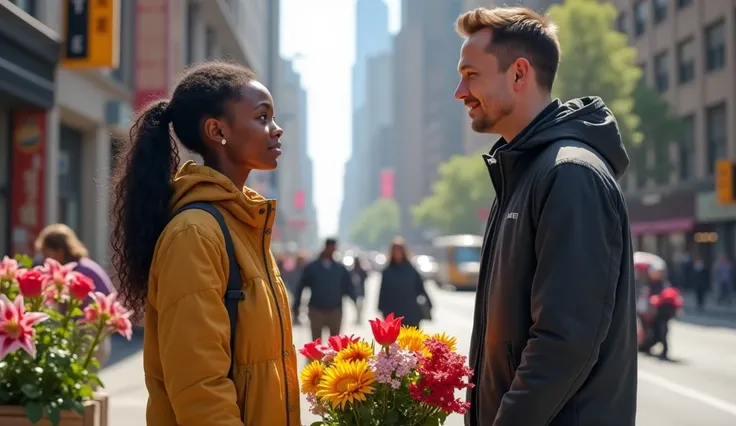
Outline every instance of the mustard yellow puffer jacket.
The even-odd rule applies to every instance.
[[[245,299],[240,302],[235,344],[233,380],[227,378],[231,360],[229,319],[223,300],[229,269],[223,235],[216,220],[206,211],[188,210],[173,218],[158,240],[150,273],[148,307],[145,317],[144,366],[149,397],[147,420],[148,426],[300,426],[300,400],[295,349],[293,344],[290,312],[285,287],[270,251],[271,230],[274,222],[276,201],[265,199],[249,189],[240,190],[228,178],[212,169],[189,162],[181,168],[174,181],[175,193],[172,200],[172,211],[192,202],[210,202],[222,212],[231,233],[243,283]]]

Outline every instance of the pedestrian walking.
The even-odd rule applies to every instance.
[[[275,426],[300,426],[300,400],[296,361],[286,289],[279,277],[270,246],[276,203],[243,186],[252,170],[275,170],[280,152],[282,130],[274,120],[274,101],[268,89],[245,67],[223,62],[205,62],[190,68],[175,88],[170,99],[152,102],[140,114],[131,130],[131,138],[123,148],[121,165],[115,176],[112,244],[121,293],[138,315],[145,313],[143,360],[148,393],[147,424],[151,426],[201,425],[220,426],[266,425]],[[178,169],[178,144],[203,158],[203,165],[188,161]]]
[[[534,426],[555,425],[602,426],[634,426],[636,417],[637,385],[637,345],[632,247],[626,203],[618,182],[629,163],[615,118],[600,98],[588,97],[564,102],[550,97],[560,58],[560,49],[553,22],[529,9],[504,7],[491,9],[479,8],[458,17],[456,28],[464,38],[458,68],[461,79],[454,95],[467,106],[473,131],[502,135],[484,158],[496,192],[483,244],[470,356],[475,386],[468,394],[471,406],[465,423],[472,426]]]
[[[356,309],[357,313],[355,321],[356,326],[362,324],[364,307],[365,289],[365,283],[367,279],[367,273],[359,256],[354,256],[352,259],[352,268],[350,271],[351,277],[355,290],[357,299],[356,304]]]
[[[333,238],[328,238],[319,257],[305,267],[295,294],[292,307],[294,317],[298,317],[301,308],[303,291],[308,288],[310,292],[310,299],[308,303],[308,316],[313,340],[324,337],[323,333],[326,328],[331,336],[340,334],[343,317],[343,299],[346,295],[356,304],[357,297],[350,274],[343,264],[333,259],[337,248],[337,240]]]
[[[426,291],[424,280],[421,275],[410,261],[406,242],[403,238],[397,237],[391,243],[388,258],[388,264],[382,273],[379,294],[378,309],[384,317],[392,313],[397,317],[403,317],[402,325],[419,327],[422,320],[429,319],[432,307],[432,303]]]

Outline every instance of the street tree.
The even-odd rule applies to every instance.
[[[397,234],[400,228],[400,207],[396,201],[392,199],[381,198],[377,200],[360,213],[350,229],[350,234],[351,240],[365,248],[378,249],[385,248]]]
[[[631,157],[638,159],[646,160],[646,152],[652,150],[656,161],[648,163],[644,162],[633,165],[640,171],[644,171],[647,176],[653,178],[657,184],[666,184],[669,180],[673,165],[669,158],[669,149],[670,143],[679,139],[683,130],[683,121],[673,113],[668,102],[653,88],[642,83],[637,86],[634,95],[634,111],[640,119],[640,130],[643,136],[643,143],[633,149],[641,152]]]
[[[486,212],[490,209],[495,193],[484,161],[478,155],[454,156],[439,167],[437,179],[432,188],[432,193],[411,210],[416,226],[437,231],[443,235],[466,234],[476,234],[482,230],[484,222],[480,217],[479,212]]]
[[[636,63],[637,50],[629,45],[627,36],[615,30],[615,23],[618,14],[616,9],[611,3],[594,0],[568,0],[560,5],[554,5],[549,8],[549,13],[558,27],[558,36],[562,52],[561,61],[554,86],[553,95],[564,101],[575,98],[594,95],[601,97],[616,117],[627,150],[632,153],[643,139],[639,126],[640,121],[634,109],[634,92],[642,73]]]

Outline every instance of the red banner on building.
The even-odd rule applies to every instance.
[[[395,175],[393,170],[387,169],[380,172],[380,194],[381,198],[388,199],[394,198]]]
[[[11,195],[10,230],[11,234],[10,255],[21,254],[33,255],[33,245],[37,236],[44,227],[45,201],[46,141],[46,111],[12,111],[12,134],[11,173]]]
[[[305,209],[306,205],[306,195],[304,191],[297,191],[294,196],[294,206],[296,210],[301,211]]]
[[[137,111],[153,100],[166,97],[168,93],[171,79],[171,72],[170,11],[170,0],[136,0],[135,20],[136,24],[135,41],[135,107]]]

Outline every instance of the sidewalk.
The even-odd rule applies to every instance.
[[[718,305],[715,300],[711,297],[706,298],[705,308],[703,312],[699,312],[697,307],[695,295],[690,292],[683,293],[684,303],[684,314],[687,316],[712,317],[719,318],[732,319],[736,320],[736,302],[730,306]]]

